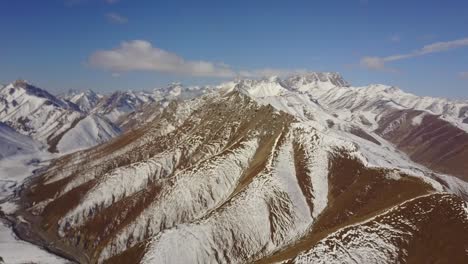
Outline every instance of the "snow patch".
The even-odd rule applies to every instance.
[[[421,125],[423,120],[426,115],[426,113],[422,113],[412,119],[412,125],[415,126],[419,126]]]

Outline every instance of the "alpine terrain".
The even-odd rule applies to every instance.
[[[103,95],[90,91],[76,91],[56,96],[25,81],[17,81],[0,89],[0,158],[8,161],[0,164],[2,188],[1,215],[19,238],[30,242],[68,261],[79,263],[468,263],[468,101],[416,96],[387,85],[352,86],[337,73],[312,72],[281,78],[241,79],[210,86],[185,87],[180,82],[152,91],[124,91]],[[13,161],[20,163],[16,169],[10,168]]]

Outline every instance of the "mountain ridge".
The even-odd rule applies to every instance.
[[[429,146],[441,150],[453,148],[453,142],[437,137],[454,138],[462,150],[468,142],[463,124],[463,106],[435,99],[429,103],[423,98],[416,102],[412,96],[394,97],[398,90],[383,88],[374,93],[337,81],[341,86],[324,85],[320,78],[297,78],[288,79],[238,80],[204,88],[188,89],[190,96],[183,95],[185,89],[178,84],[170,85],[160,98],[121,115],[128,125],[123,134],[95,147],[68,154],[57,159],[25,185],[19,196],[20,209],[15,216],[34,224],[36,233],[50,245],[83,263],[182,263],[201,262],[270,263],[274,262],[297,263],[326,260],[332,263],[354,260],[389,263],[411,261],[441,261],[438,257],[421,254],[424,247],[436,250],[438,241],[454,246],[441,248],[440,258],[450,256],[455,260],[463,260],[468,236],[468,188],[462,162],[468,155],[461,150],[442,155]]]

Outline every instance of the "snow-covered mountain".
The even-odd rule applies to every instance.
[[[28,136],[41,143],[48,145],[49,151],[54,152],[58,152],[57,145],[68,146],[60,148],[60,151],[64,153],[79,149],[86,148],[102,143],[119,134],[120,130],[112,123],[103,117],[97,116],[91,118],[92,122],[89,121],[88,114],[80,110],[81,105],[79,106],[73,102],[60,99],[52,94],[25,81],[19,80],[3,87],[0,91],[0,121],[6,124],[21,134]],[[77,129],[83,129],[77,134],[94,134],[85,141],[78,140],[72,144],[61,142],[64,137],[70,132],[75,133]]]
[[[284,82],[288,85],[286,86],[297,89],[300,91],[306,91],[315,88],[327,89],[337,87],[350,87],[351,85],[345,80],[343,78],[339,73],[333,72],[326,72],[322,73],[318,72],[313,72],[311,73],[294,75],[286,78]]]
[[[132,129],[107,143],[57,159],[40,175],[27,184],[20,197],[23,210],[16,216],[25,221],[35,221],[42,231],[34,233],[47,241],[48,247],[67,254],[82,263],[405,263],[465,262],[468,239],[468,188],[466,169],[468,134],[464,126],[466,102],[413,96],[391,87],[375,86],[353,88],[336,73],[311,73],[283,79],[275,77],[258,80],[238,80],[210,87],[187,88],[175,83],[151,97],[154,102],[141,102],[136,111],[137,96],[115,94],[113,100],[94,109],[112,109],[109,116],[124,118]]]
[[[23,134],[31,136],[36,139],[43,142],[47,142],[59,136],[61,133],[69,128],[71,124],[81,118],[81,114],[70,104],[57,98],[46,91],[30,84],[25,81],[17,81],[6,86],[0,90],[0,120]]]
[[[152,100],[150,103],[145,103],[139,106],[136,110],[125,115],[120,118],[119,126],[125,131],[140,127],[146,123],[151,121],[159,115],[166,108],[171,106],[171,103],[178,101],[189,100],[217,90],[220,87],[208,86],[184,86],[179,83],[173,83],[165,87],[153,89],[152,93],[145,93],[151,96]]]
[[[385,139],[407,154],[414,160],[437,171],[457,176],[468,181],[468,164],[460,161],[468,159],[468,101],[439,98],[422,97],[407,93],[395,87],[382,85],[372,85],[364,87],[336,87],[319,86],[309,87],[305,84],[286,81],[291,84],[291,89],[300,91],[319,104],[330,114],[335,116],[349,126],[359,127],[369,134],[377,135]]]
[[[106,117],[112,122],[125,129],[134,128],[128,124],[131,124],[143,122],[139,116],[142,115],[146,116],[145,120],[149,119],[148,113],[149,109],[157,110],[165,107],[172,101],[177,100],[185,100],[200,96],[216,88],[215,87],[203,86],[190,86],[186,87],[179,83],[173,83],[165,87],[157,88],[150,92],[142,91],[127,91],[123,92],[119,91],[103,97],[91,112],[99,114]],[[159,105],[158,108],[154,106]]]
[[[94,108],[95,108],[98,103],[103,96],[103,95],[97,93],[91,90],[82,91],[70,90],[69,92],[59,96],[61,98],[67,101],[71,102],[79,107],[80,110],[84,112],[89,112]]]
[[[91,112],[101,115],[105,117],[113,123],[117,123],[121,122],[120,118],[124,116],[137,110],[138,108],[147,103],[153,102],[154,100],[151,94],[143,92],[137,92],[129,91],[121,92],[123,91],[118,91],[108,95],[104,96],[97,104]]]
[[[90,114],[82,119],[74,126],[63,135],[57,145],[57,150],[62,153],[65,153],[74,150],[86,149],[105,142],[117,136],[121,133],[121,129],[101,116],[94,114]]]
[[[206,86],[184,86],[180,83],[175,82],[165,87],[161,88],[157,88],[153,90],[153,96],[154,100],[159,102],[164,101],[168,101],[177,99],[182,100],[190,99],[196,97],[200,96],[216,88],[212,87]]]
[[[22,134],[28,136],[32,139],[48,146],[49,151],[65,153],[87,148],[103,143],[120,134],[122,130],[131,129],[143,122],[148,121],[153,114],[149,109],[161,110],[173,100],[182,100],[195,97],[213,89],[209,87],[184,87],[178,83],[174,83],[166,87],[148,92],[120,91],[107,95],[101,95],[91,90],[81,91],[72,91],[56,96],[23,80],[19,80],[0,88],[0,121]],[[154,102],[158,102],[160,106],[155,107]]]
[[[309,87],[291,82],[291,88],[304,92],[312,96],[333,110],[347,110],[342,114],[357,113],[372,113],[378,111],[382,106],[391,107],[395,109],[408,109],[427,112],[433,115],[440,115],[442,119],[452,123],[455,125],[468,131],[468,101],[456,100],[451,100],[443,98],[422,97],[407,93],[396,87],[384,85],[371,85],[363,87],[339,87],[325,88],[320,86],[316,87]]]

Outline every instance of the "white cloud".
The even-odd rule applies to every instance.
[[[360,64],[365,67],[374,70],[383,70],[385,67],[385,61],[383,58],[377,57],[363,57],[361,60]]]
[[[230,66],[223,63],[204,61],[197,61],[187,60],[176,54],[153,46],[150,42],[143,40],[135,40],[127,42],[122,42],[120,46],[114,49],[97,51],[90,56],[88,60],[89,65],[116,73],[132,71],[154,71],[164,73],[192,76],[205,77],[231,78],[234,77],[261,77],[275,75],[281,76],[306,71],[302,70],[272,69],[271,68],[250,70],[242,70],[236,71]]]
[[[468,79],[468,71],[464,71],[466,72],[460,72],[459,74],[460,78],[464,79]]]
[[[228,66],[221,63],[215,63],[204,61],[188,61],[177,55],[153,46],[149,42],[142,40],[135,40],[128,42],[123,42],[120,47],[112,50],[102,51],[98,51],[91,55],[89,59],[90,65],[109,70],[113,72],[140,71],[154,71],[166,73],[173,73],[185,75],[220,77],[230,77],[236,75]]]
[[[437,52],[445,51],[461,47],[468,46],[468,38],[463,38],[465,39],[460,39],[452,41],[444,42],[438,42],[428,45],[424,46],[421,50],[417,51],[417,54],[422,55]]]
[[[444,42],[438,42],[426,45],[419,49],[409,53],[402,54],[398,54],[385,57],[373,57],[367,56],[362,58],[360,62],[362,66],[372,70],[383,70],[387,69],[385,66],[386,63],[395,61],[402,60],[434,53],[442,52],[462,47],[468,46],[468,38],[467,38]]]
[[[126,24],[128,22],[128,18],[125,17],[117,13],[107,13],[105,16],[107,20],[111,23],[118,24]]]

